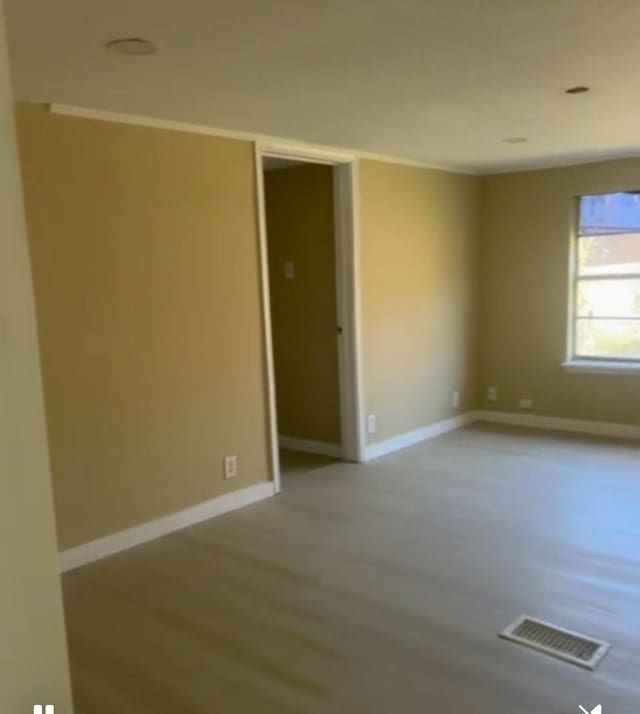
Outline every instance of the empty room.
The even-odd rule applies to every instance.
[[[422,712],[638,714],[640,699],[640,105],[640,4],[635,0],[446,0],[294,2],[2,0],[0,22],[0,511],[3,525],[0,615],[0,713],[5,714],[293,714]]]

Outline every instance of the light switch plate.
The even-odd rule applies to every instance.
[[[224,478],[227,479],[235,478],[237,475],[237,456],[233,455],[225,456],[223,460],[223,468]]]

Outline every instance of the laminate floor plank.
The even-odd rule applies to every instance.
[[[606,713],[637,714],[640,709],[640,448],[639,444],[501,427],[476,425],[365,464],[348,464],[306,455],[285,454],[284,494],[76,570],[63,576],[76,714],[196,714],[383,713],[562,714],[602,704]],[[500,639],[496,634],[523,612],[613,643],[613,649],[593,674]]]

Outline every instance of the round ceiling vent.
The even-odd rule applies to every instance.
[[[157,49],[156,45],[151,41],[140,38],[119,38],[106,43],[106,49],[115,51],[125,55],[139,56],[150,55],[156,53]]]

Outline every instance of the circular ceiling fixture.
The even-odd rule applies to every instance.
[[[108,42],[105,46],[109,50],[115,51],[125,55],[140,56],[150,55],[157,52],[157,47],[153,42],[140,38],[120,38]]]
[[[518,144],[525,143],[529,140],[525,137],[518,136],[516,137],[511,137],[505,138],[501,140],[503,143],[512,144]]]
[[[571,87],[565,90],[565,93],[573,95],[586,93],[590,91],[590,87],[582,85]]]

